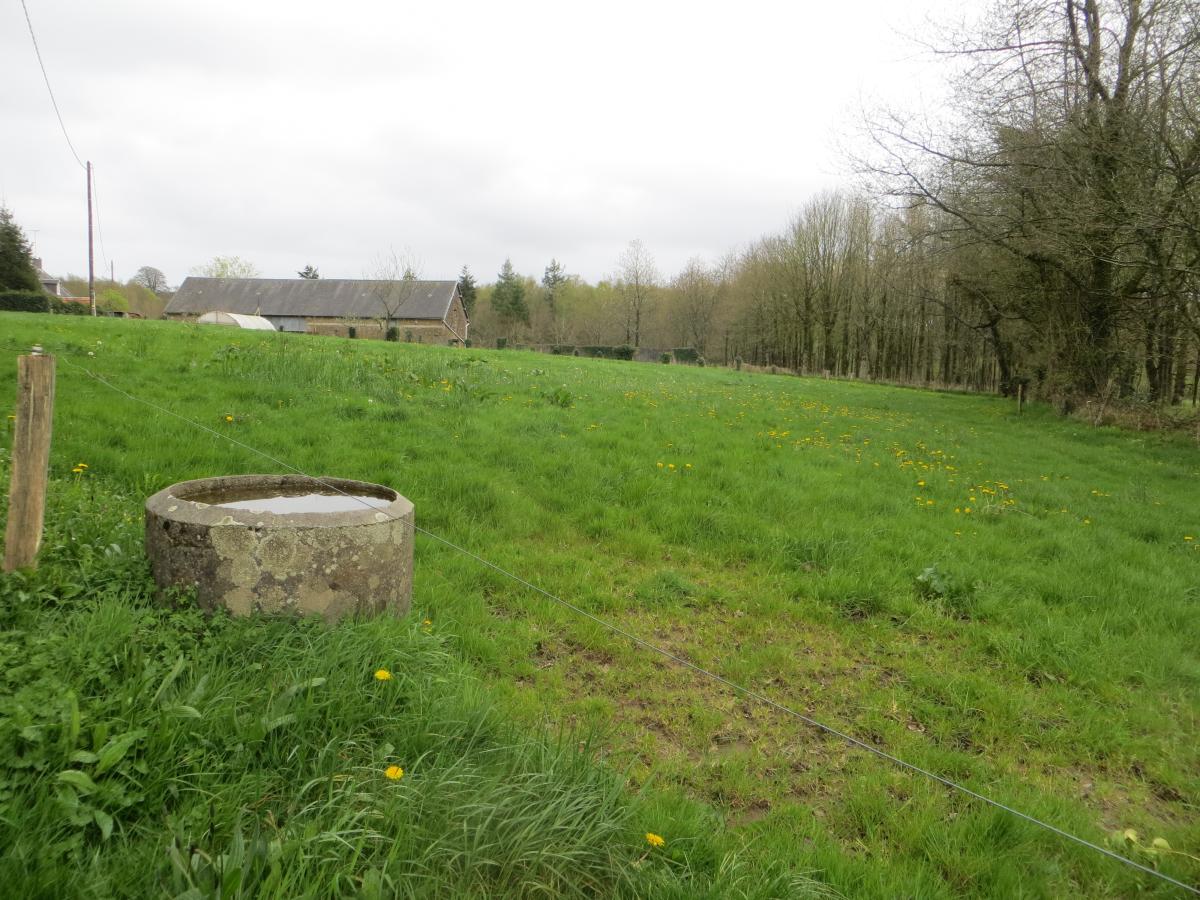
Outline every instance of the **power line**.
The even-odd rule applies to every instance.
[[[912,773],[920,775],[1093,851],[1194,894],[1200,897],[1200,889],[971,789],[950,779],[891,754],[849,734],[707,669],[650,642],[552,593],[448,539],[401,518],[384,513],[388,517],[500,574],[633,643],[749,698],[791,716],[812,727],[870,753]],[[85,367],[59,356],[67,365],[130,400],[190,425],[240,447],[333,491],[353,499],[376,512],[380,512],[363,499],[248,444],[151,401],[135,396]]]
[[[75,160],[83,168],[87,168],[75,149],[68,133],[49,80],[25,0],[21,0],[22,6],[35,52],[52,104],[68,146]]]

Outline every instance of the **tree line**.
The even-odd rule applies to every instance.
[[[807,372],[1014,393],[1023,387],[1070,408],[1083,403],[1139,398],[1156,403],[1196,402],[1200,370],[1200,13],[1189,0],[1008,0],[967,32],[943,35],[938,49],[955,71],[946,107],[933,116],[882,110],[867,118],[860,190],[813,197],[784,229],[713,263],[694,259],[672,278],[663,278],[640,242],[631,243],[608,279],[592,285],[548,271],[541,280],[515,275],[507,263],[495,285],[480,287],[472,328],[478,338],[504,336],[537,343],[602,342],[664,347],[685,344],[725,363],[737,358]]]

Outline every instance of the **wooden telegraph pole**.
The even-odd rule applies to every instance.
[[[90,159],[86,164],[88,221],[88,283],[90,310],[91,316],[97,316],[97,311],[94,278],[93,215],[92,188],[92,166]]]
[[[9,507],[5,543],[4,572],[11,572],[19,568],[34,567],[42,538],[55,389],[55,361],[53,356],[42,355],[41,348],[35,345],[32,354],[18,357],[18,390],[12,458]]]

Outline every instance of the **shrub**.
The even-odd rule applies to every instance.
[[[680,363],[697,363],[700,357],[698,351],[692,347],[684,347],[682,348],[675,348],[671,351],[676,361]]]
[[[51,298],[46,294],[39,291],[9,290],[0,292],[0,310],[20,312],[49,313],[51,309]]]
[[[128,312],[130,307],[127,298],[118,290],[114,288],[110,288],[102,292],[98,300],[98,304],[99,308],[107,312]]]
[[[386,331],[385,340],[392,342],[397,342],[399,339],[399,328],[395,326],[389,326]]]
[[[50,311],[55,314],[74,315],[82,316],[90,314],[90,304],[66,301],[56,297],[50,298]]]
[[[496,349],[501,350],[507,348],[508,339],[505,337],[498,337],[496,340]]]
[[[405,342],[409,343],[413,342],[413,333],[411,329],[405,330]]]
[[[551,345],[551,351],[552,355],[574,355],[576,349],[574,345]]]
[[[667,352],[663,352],[660,356],[660,362],[663,364],[670,364],[672,360],[671,354]]]
[[[635,348],[629,345],[616,346],[602,345],[592,345],[579,348],[584,356],[595,358],[633,360]]]

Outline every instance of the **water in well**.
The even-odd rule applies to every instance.
[[[188,499],[218,507],[261,513],[283,514],[332,513],[352,512],[365,509],[380,509],[389,505],[392,500],[367,494],[325,493],[306,491],[302,490],[265,492],[261,491],[234,492],[223,491],[219,494],[197,495],[189,496]]]

